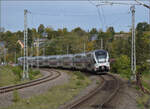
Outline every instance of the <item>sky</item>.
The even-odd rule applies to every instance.
[[[9,30],[15,32],[19,30],[23,31],[24,27],[24,9],[26,9],[29,11],[27,20],[28,22],[28,27],[31,28],[35,28],[37,29],[40,24],[44,24],[45,27],[51,27],[56,30],[59,28],[63,28],[66,27],[69,31],[73,29],[73,28],[80,27],[85,30],[87,31],[93,28],[101,29],[104,31],[110,26],[114,27],[115,31],[119,32],[120,31],[124,31],[128,32],[130,30],[132,22],[131,21],[131,16],[130,5],[102,5],[98,7],[94,6],[100,2],[98,1],[90,1],[92,2],[86,1],[41,1],[14,1],[8,0],[10,1],[1,1],[1,5],[0,21],[1,27],[5,27],[5,31]],[[149,22],[149,9],[146,8],[142,6],[136,6],[135,19],[136,24],[140,22]],[[136,2],[132,2],[128,1],[125,3],[134,3]],[[146,2],[145,3],[149,5],[149,4],[150,3]]]

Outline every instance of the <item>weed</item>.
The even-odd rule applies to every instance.
[[[82,84],[82,82],[81,81],[77,81],[76,84],[77,86],[81,86]]]
[[[77,79],[84,80],[85,78],[84,74],[82,74],[79,70],[78,72],[74,72],[74,73],[77,77]]]
[[[17,90],[14,90],[13,93],[13,102],[17,102],[21,99],[20,98],[19,94]]]

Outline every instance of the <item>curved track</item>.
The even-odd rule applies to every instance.
[[[105,75],[98,76],[103,79],[102,85],[101,83],[97,88],[93,90],[87,95],[83,97],[77,101],[74,102],[64,107],[66,108],[63,109],[94,109],[96,108],[101,109],[106,108],[108,104],[113,98],[117,93],[119,89],[119,80],[114,76],[110,74],[107,74]]]
[[[50,72],[50,74],[38,79],[30,81],[25,83],[14,85],[4,87],[0,87],[0,94],[10,92],[16,90],[25,88],[37,85],[45,82],[53,80],[61,76],[61,73],[59,71],[55,70],[50,70],[52,71],[48,70],[43,70],[46,71]]]

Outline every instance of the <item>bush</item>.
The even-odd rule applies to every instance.
[[[81,81],[77,81],[76,84],[77,86],[81,86],[82,84],[82,82]]]
[[[13,101],[15,102],[17,102],[21,99],[20,98],[19,94],[17,90],[14,90],[13,93]]]
[[[40,71],[39,70],[35,70],[29,69],[29,77],[32,81],[34,78],[34,77],[38,75],[39,73],[40,75]]]
[[[22,70],[21,67],[17,66],[18,67],[13,67],[12,70],[15,75],[17,75],[18,79],[20,80],[22,77],[21,72],[22,74]]]
[[[78,72],[73,73],[77,76],[77,79],[84,80],[85,78],[84,74],[82,74],[82,73],[78,71]]]
[[[150,66],[148,63],[142,63],[142,64],[137,66],[137,72],[139,72],[143,74],[149,74],[150,72],[149,68]]]
[[[35,76],[41,73],[40,72],[39,70],[35,70],[34,72],[33,70],[33,75]]]
[[[111,65],[111,71],[114,73],[120,74],[122,76],[129,78],[131,74],[130,60],[128,56],[124,55],[121,55],[121,56],[117,58],[115,62]]]

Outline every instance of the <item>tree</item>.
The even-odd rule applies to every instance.
[[[115,33],[114,28],[112,27],[108,27],[110,28],[107,28],[106,32],[109,33],[111,33],[113,36]]]
[[[28,46],[31,47],[33,40],[33,34],[34,34],[31,29],[28,28]]]
[[[92,28],[90,32],[90,34],[98,34],[98,32],[96,28]]]
[[[48,27],[46,29],[45,27],[45,32],[46,32],[48,36],[47,37],[49,40],[52,39],[53,35],[52,34],[54,30],[52,29],[54,28]]]
[[[79,27],[76,28],[71,31],[77,34],[77,35],[82,36],[86,34],[86,32]]]
[[[38,28],[38,32],[41,36],[42,34],[45,30],[45,28],[43,24],[40,24]]]
[[[115,73],[120,74],[122,76],[127,77],[125,78],[130,78],[131,73],[130,64],[130,58],[129,57],[125,55],[121,55],[121,56],[116,58],[116,61],[110,66],[112,66],[111,71]]]
[[[150,25],[145,22],[141,22],[143,23],[138,23],[136,29],[139,33],[141,31],[142,32],[146,31],[150,31]]]

